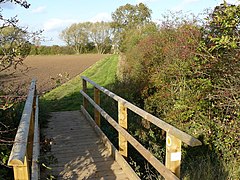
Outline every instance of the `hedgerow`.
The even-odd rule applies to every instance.
[[[233,173],[226,164],[236,163],[232,166],[238,167],[239,163],[239,150],[240,146],[239,141],[240,103],[240,66],[239,62],[240,48],[239,28],[240,22],[240,5],[231,5],[224,3],[215,8],[207,17],[205,22],[201,26],[198,21],[185,19],[179,23],[167,24],[160,27],[158,31],[147,36],[140,38],[139,42],[125,53],[124,63],[125,67],[121,69],[122,75],[120,80],[127,96],[147,111],[163,119],[178,128],[200,139],[204,145],[192,151],[185,147],[183,161],[191,162],[187,156],[199,159],[195,163],[195,168],[202,164],[202,171],[192,171],[190,177],[197,177],[196,173],[205,175],[207,166],[203,165],[207,160],[208,164],[216,171],[209,172],[208,178],[212,179],[227,178],[239,178],[239,169],[235,168]],[[148,126],[145,132],[150,137],[157,137],[161,132],[152,126]],[[157,147],[160,141],[153,141],[151,149],[155,152],[161,152],[160,147]],[[150,141],[146,135],[141,137],[148,147]],[[183,166],[183,170],[191,167],[187,165]],[[189,173],[184,173],[185,178],[189,177]],[[157,155],[161,160],[163,154]]]

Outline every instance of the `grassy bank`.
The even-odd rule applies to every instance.
[[[81,101],[82,103],[82,98],[79,92],[82,88],[82,82],[80,76],[86,76],[97,83],[102,86],[107,86],[115,82],[115,76],[117,68],[118,57],[117,55],[113,55],[113,56],[108,57],[99,61],[82,73],[69,81],[66,83],[56,88],[44,95],[41,99],[41,105],[47,108],[48,111],[59,111],[72,110],[76,110],[80,109]]]

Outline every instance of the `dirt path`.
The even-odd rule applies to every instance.
[[[38,89],[39,93],[45,92],[50,90],[55,87],[58,83],[62,84],[63,83],[79,74],[99,60],[109,55],[89,54],[85,55],[74,55],[62,56],[64,55],[58,56],[29,56],[24,62],[25,66],[19,67],[18,71],[17,71],[12,75],[7,75],[0,72],[0,90],[9,91],[10,88],[13,91],[18,90],[20,94],[24,93],[25,89],[27,89],[32,78],[36,78],[37,80]],[[26,71],[26,67],[28,68]]]

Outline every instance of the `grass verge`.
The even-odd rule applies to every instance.
[[[80,76],[86,76],[95,82],[102,86],[108,86],[114,83],[115,79],[116,70],[117,70],[118,57],[117,55],[113,55],[99,61],[79,75],[69,81],[58,87],[47,93],[42,97],[40,101],[41,105],[46,108],[48,112],[55,111],[56,111],[79,110],[82,102],[82,98],[79,92],[82,88],[82,82]]]

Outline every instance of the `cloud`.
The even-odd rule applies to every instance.
[[[111,17],[112,16],[108,13],[103,12],[105,13],[100,13],[96,15],[90,19],[90,22],[99,22],[103,21],[107,22],[112,20]]]
[[[238,0],[227,0],[226,2],[230,4],[232,4],[239,5],[240,3],[240,1]],[[221,0],[219,4],[223,2]]]
[[[50,19],[43,24],[43,27],[44,31],[50,32],[51,31],[59,31],[67,26],[76,22],[78,21],[74,19],[65,19],[53,18],[51,19]]]
[[[44,6],[40,6],[34,9],[32,9],[32,13],[41,13],[45,11],[46,7]]]

